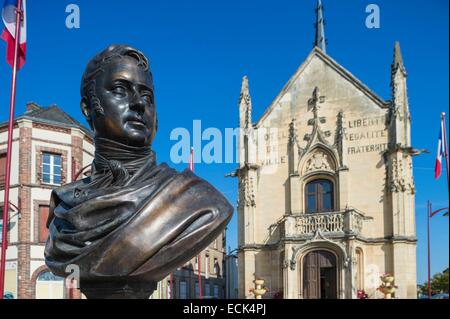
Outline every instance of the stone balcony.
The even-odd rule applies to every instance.
[[[362,213],[354,209],[346,209],[348,210],[322,213],[305,213],[286,215],[281,222],[284,230],[284,237],[286,238],[309,237],[319,230],[324,234],[328,234],[332,237],[341,237],[354,236],[358,235],[362,232],[363,222],[366,218]]]

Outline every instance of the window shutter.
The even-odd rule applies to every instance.
[[[49,210],[49,206],[45,205],[39,205],[39,242],[46,242],[48,235],[48,230],[46,226],[47,218],[48,220]]]
[[[4,154],[0,155],[0,188],[3,188],[5,182],[6,168],[6,156],[7,155]]]

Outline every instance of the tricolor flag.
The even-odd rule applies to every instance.
[[[13,67],[14,59],[14,44],[15,40],[16,24],[16,18],[17,0],[5,0],[2,11],[2,19],[5,27],[0,37],[7,43],[7,52],[6,56],[7,60],[7,63]],[[19,52],[17,69],[21,68],[25,62],[26,48],[26,0],[23,0],[22,7],[23,9],[22,22],[20,26]]]
[[[444,128],[445,123],[444,118],[441,118],[441,124],[439,138],[438,142],[437,155],[435,165],[435,177],[437,180],[440,176],[442,172],[442,157],[447,155],[446,154],[446,147],[447,143],[445,133],[445,126]]]

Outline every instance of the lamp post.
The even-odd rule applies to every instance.
[[[430,241],[430,219],[435,215],[442,211],[443,211],[449,208],[447,207],[438,209],[434,211],[432,209],[432,203],[429,201],[427,201],[427,235],[428,255],[428,298],[431,299],[431,293],[432,295],[431,286],[431,262]],[[447,212],[443,214],[445,215],[443,216],[448,216],[448,212]]]

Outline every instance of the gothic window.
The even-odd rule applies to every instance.
[[[329,212],[334,210],[333,185],[331,181],[323,179],[319,179],[308,183],[305,188],[306,208],[306,213],[314,213]]]

